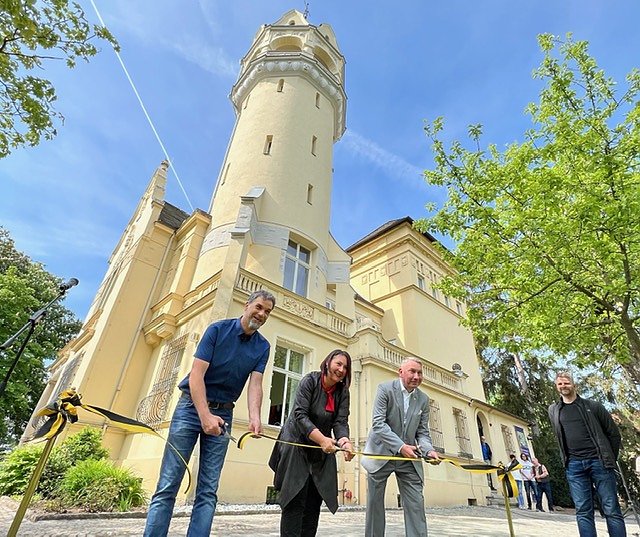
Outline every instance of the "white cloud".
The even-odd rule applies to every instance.
[[[423,169],[408,162],[401,157],[384,149],[374,142],[360,135],[352,130],[348,130],[342,138],[342,142],[345,148],[353,154],[363,157],[380,169],[390,178],[396,180],[400,179],[405,183],[415,188],[424,188],[425,184],[422,177]]]

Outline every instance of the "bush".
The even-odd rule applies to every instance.
[[[19,447],[7,455],[0,463],[0,495],[5,495],[10,496],[23,494],[27,486],[44,448],[42,445]]]
[[[63,507],[77,507],[91,512],[116,510],[123,511],[143,505],[146,501],[142,485],[141,479],[136,477],[129,469],[115,467],[110,461],[102,460],[86,460],[80,462],[67,472],[58,489],[58,494]]]
[[[36,492],[44,498],[50,498],[55,496],[57,487],[63,477],[69,469],[80,461],[88,459],[105,459],[108,455],[108,450],[101,445],[101,434],[99,430],[91,427],[86,427],[78,433],[67,438],[58,447],[54,447],[44,469]],[[19,495],[23,494],[44,448],[44,444],[18,447],[6,456],[0,463],[0,495]]]

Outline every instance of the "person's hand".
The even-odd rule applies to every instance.
[[[400,453],[403,457],[408,458],[418,458],[418,447],[416,446],[412,446],[405,444],[404,444],[400,450]]]
[[[336,448],[333,439],[328,437],[324,437],[320,444],[320,448],[321,447],[323,452],[327,453],[331,453],[335,452]]]
[[[432,450],[427,453],[427,461],[428,459],[430,463],[431,461],[429,460],[438,461],[437,464],[440,464],[440,457],[438,452],[434,450]],[[435,462],[433,463],[436,464]]]
[[[342,438],[337,441],[339,447],[344,453],[344,458],[346,462],[350,461],[354,458],[355,454],[353,452],[353,448],[351,443],[349,439],[345,437]]]
[[[249,423],[249,431],[257,435],[262,433],[262,426],[261,422],[259,418],[250,418]]]
[[[209,435],[218,436],[223,433],[222,428],[224,424],[224,420],[220,417],[213,414],[208,413],[201,417],[201,422],[202,428],[205,433]]]

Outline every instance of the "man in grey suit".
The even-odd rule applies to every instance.
[[[385,532],[385,518],[384,499],[387,480],[391,473],[395,473],[404,512],[405,532],[407,537],[427,537],[427,527],[423,496],[424,473],[420,455],[426,455],[438,459],[438,454],[433,448],[428,426],[429,420],[429,397],[418,388],[422,381],[422,363],[416,358],[407,358],[402,363],[399,370],[399,378],[379,385],[374,403],[372,428],[365,447],[367,453],[404,457],[417,460],[413,461],[391,461],[368,458],[363,458],[361,465],[368,471],[367,486],[368,490],[365,537],[383,537]]]

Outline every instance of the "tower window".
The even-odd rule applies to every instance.
[[[312,136],[312,138],[311,151],[312,155],[316,156],[317,142],[317,138],[316,136]]]
[[[229,172],[230,164],[228,162],[224,172],[221,183],[222,185],[225,184]]]
[[[313,186],[312,184],[308,184],[307,189],[307,202],[309,205],[313,205],[312,204],[313,198],[312,200],[313,194]]]
[[[272,145],[273,141],[273,135],[267,135],[266,138],[263,152],[266,156],[271,154]]]
[[[283,91],[284,83],[284,79],[280,79],[278,82],[277,87],[277,92],[281,92]]]
[[[302,296],[306,296],[309,277],[310,265],[310,250],[289,239],[287,250],[285,255],[284,276],[283,286],[288,289]]]
[[[315,98],[315,106],[318,108],[320,108],[320,95],[317,91]]]

